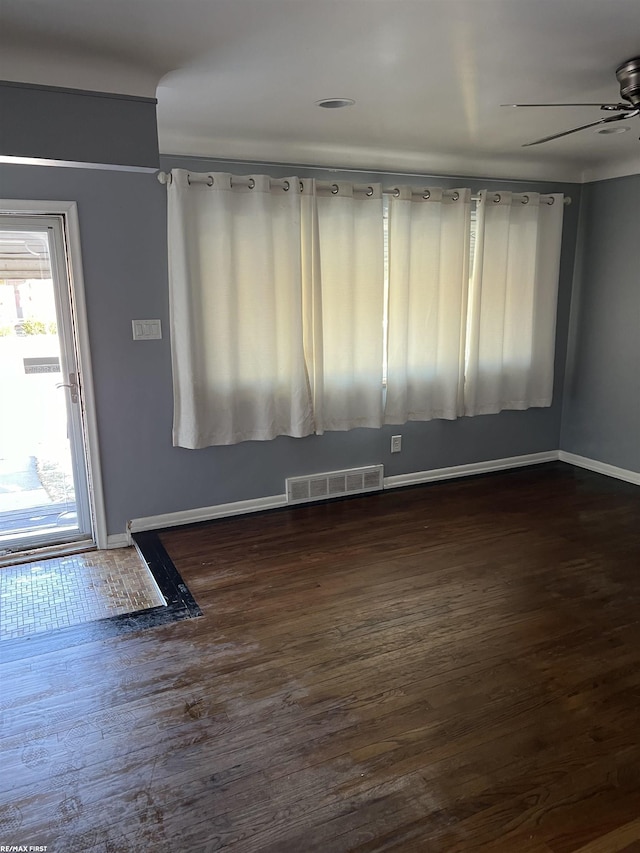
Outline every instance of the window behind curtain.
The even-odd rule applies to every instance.
[[[495,413],[505,409],[522,409],[551,405],[553,388],[554,346],[563,209],[563,196],[558,194],[543,198],[537,193],[518,195],[508,192],[482,191],[477,214],[476,239],[469,302],[469,320],[467,330],[467,360],[465,368],[465,415]]]
[[[475,222],[469,189],[416,191],[402,186],[383,202],[380,184],[363,187],[342,181],[332,184],[294,177],[276,182],[264,175],[238,178],[219,172],[190,182],[189,173],[175,169],[169,191],[170,287],[175,410],[174,444],[195,447],[359,427],[496,412],[502,409],[551,405],[556,304],[563,196],[518,195],[483,191]]]

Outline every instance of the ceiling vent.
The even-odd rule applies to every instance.
[[[382,490],[384,473],[382,464],[360,468],[349,469],[286,479],[286,486],[287,502],[290,504],[324,500],[361,493]]]

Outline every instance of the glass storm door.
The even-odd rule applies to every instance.
[[[0,558],[25,550],[92,539],[92,528],[88,497],[87,468],[84,448],[80,380],[77,367],[63,216],[16,216],[2,214],[0,221]]]

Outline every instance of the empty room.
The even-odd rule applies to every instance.
[[[93,853],[414,853],[629,853],[640,848],[640,8],[638,0],[61,0],[3,0],[0,10],[0,852]]]

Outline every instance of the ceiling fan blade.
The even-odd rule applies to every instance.
[[[633,117],[640,114],[640,109],[621,115],[612,116],[559,133],[542,138],[529,143],[525,143],[522,147],[528,147],[546,142],[572,134],[581,130],[612,122],[618,121]]]
[[[605,109],[617,110],[630,109],[632,105],[616,104],[604,104],[600,103],[547,103],[525,104],[502,104],[501,107],[515,107],[519,108],[526,107],[556,107],[579,106],[596,106]]]

